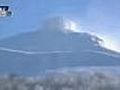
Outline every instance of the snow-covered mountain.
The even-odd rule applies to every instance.
[[[23,73],[32,74],[39,73],[46,70],[66,67],[70,67],[89,66],[101,66],[116,65],[120,65],[120,54],[117,53],[102,47],[101,47],[100,43],[104,42],[102,40],[96,36],[92,35],[88,33],[72,32],[71,30],[67,30],[64,28],[64,21],[60,18],[54,18],[45,22],[43,26],[40,30],[34,32],[24,33],[11,37],[5,39],[0,41],[0,73],[5,73],[5,72],[9,73],[13,72],[14,73]]]

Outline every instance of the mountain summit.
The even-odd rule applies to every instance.
[[[83,33],[77,32],[69,29],[73,29],[71,23],[68,22],[67,26],[66,23],[66,18],[65,21],[63,17],[53,17],[55,18],[51,18],[45,21],[42,28],[39,30],[34,32],[24,33],[8,38],[1,41],[0,42],[0,47],[4,47],[5,48],[21,50],[30,51],[79,51],[91,49],[92,50],[96,50],[103,49],[100,47],[100,43],[104,42],[99,38],[96,36],[92,35],[88,33]]]
[[[97,66],[120,65],[120,55],[117,53],[102,47],[101,47],[100,43],[104,42],[102,40],[96,36],[86,33],[74,32],[70,30],[66,30],[72,32],[64,32],[66,28],[64,28],[64,24],[62,20],[54,18],[55,19],[51,19],[44,23],[43,27],[39,30],[34,32],[24,33],[8,38],[5,39],[0,41],[0,65],[2,68],[0,72],[6,73],[4,72],[9,72],[29,74],[33,74],[38,73],[45,70],[61,68],[66,67],[70,67],[89,66]]]

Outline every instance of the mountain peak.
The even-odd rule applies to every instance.
[[[1,41],[0,42],[0,47],[2,47],[10,49],[24,50],[31,51],[65,51],[79,51],[88,49],[93,50],[101,50],[106,49],[102,47],[102,43],[104,43],[104,41],[98,37],[89,33],[84,32],[80,32],[78,28],[77,30],[77,23],[76,23],[72,20],[68,19],[64,17],[59,16],[57,17],[48,18],[43,24],[42,28],[39,30],[34,32],[24,33],[8,38]]]
[[[41,73],[47,70],[60,68],[67,67],[89,66],[103,66],[116,65],[120,65],[120,55],[110,51],[105,48],[101,47],[101,42],[102,44],[103,40],[96,36],[89,33],[84,33],[71,31],[71,33],[69,29],[66,35],[62,30],[66,30],[66,28],[64,28],[64,24],[59,21],[59,19],[55,19],[54,23],[51,23],[52,21],[45,23],[43,27],[44,27],[37,31],[33,32],[26,33],[22,33],[18,35],[4,39],[5,40],[0,41],[0,66],[4,68],[1,69],[1,73],[5,73],[5,72],[9,73],[13,72],[13,73],[32,74],[30,75]]]

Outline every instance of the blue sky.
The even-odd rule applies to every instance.
[[[42,23],[47,17],[54,16],[58,15],[67,17],[68,18],[73,18],[79,21],[81,26],[85,28],[82,29],[82,31],[88,31],[99,34],[100,35],[106,35],[110,37],[117,42],[120,43],[120,39],[119,41],[120,35],[119,36],[120,30],[120,14],[119,9],[120,11],[120,4],[119,6],[120,0],[12,0],[14,1],[6,0],[9,2],[1,1],[0,3],[2,4],[9,5],[14,14],[13,15],[12,17],[2,18],[0,18],[0,38],[7,37],[11,35],[23,32],[31,31],[32,30],[36,30],[41,27]]]
[[[33,30],[40,27],[41,24],[43,19],[45,18],[52,15],[60,15],[58,14],[65,15],[74,16],[77,15],[81,17],[81,16],[85,16],[83,15],[84,13],[85,8],[86,10],[86,4],[89,3],[84,0],[70,0],[72,1],[66,0],[58,0],[60,1],[52,0],[30,0],[32,1],[26,0],[21,1],[19,0],[14,0],[13,2],[7,3],[7,5],[10,5],[12,10],[14,14],[11,18],[4,18],[6,19],[0,18],[0,25],[1,29],[0,31],[0,35],[1,37],[6,35],[20,32],[25,31]],[[4,1],[5,5],[6,5],[6,4]],[[73,14],[74,12],[74,15]]]

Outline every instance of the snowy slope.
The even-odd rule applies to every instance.
[[[34,32],[24,33],[8,38],[5,39],[0,41],[0,72],[3,73],[7,72],[8,73],[12,73],[10,72],[17,73],[21,73],[34,74],[42,72],[49,69],[53,69],[66,67],[70,67],[89,66],[105,66],[116,65],[120,65],[120,54],[117,53],[102,47],[100,45],[103,41],[96,36],[94,36],[88,33],[66,32],[63,32],[64,28],[60,28],[63,26],[60,22],[55,20],[57,22],[54,22],[52,27],[45,23],[46,26],[45,26],[39,30]],[[55,25],[57,26],[53,27],[55,23]]]

